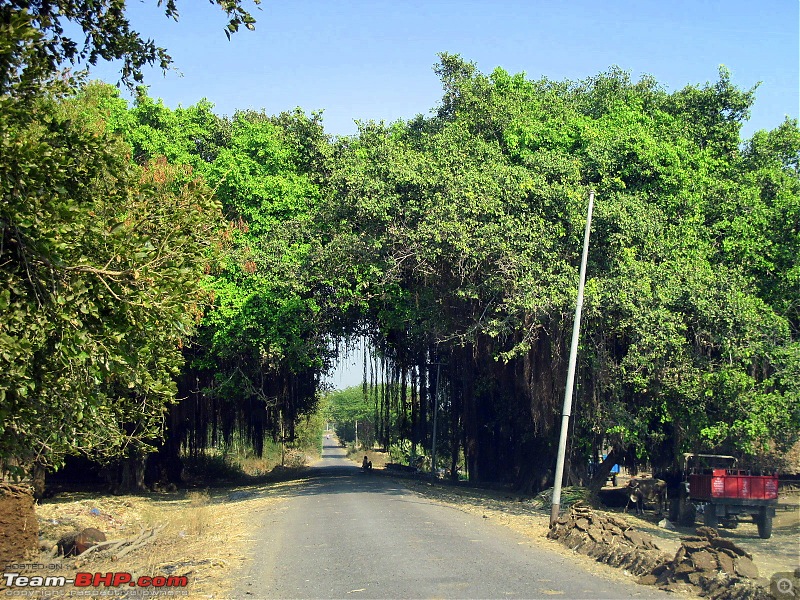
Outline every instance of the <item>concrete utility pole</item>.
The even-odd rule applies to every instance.
[[[551,508],[550,524],[555,523],[559,515],[561,494],[569,420],[571,413],[573,388],[582,308],[591,223],[595,192],[590,190],[587,218],[579,277],[579,283],[572,338],[562,415],[562,419]]]

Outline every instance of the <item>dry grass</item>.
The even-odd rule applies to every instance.
[[[369,461],[373,462],[373,468],[378,469],[384,468],[387,462],[389,462],[388,454],[378,450],[366,450],[362,448],[355,449],[355,448],[348,447],[347,454],[347,458],[355,461],[360,465],[364,456],[367,456]]]
[[[22,574],[59,575],[70,577],[79,571],[99,573],[127,571],[137,576],[187,576],[189,583],[186,589],[188,598],[227,598],[234,583],[230,577],[249,556],[254,527],[258,525],[259,514],[282,502],[297,482],[290,481],[265,485],[142,496],[100,496],[88,494],[64,494],[37,507],[37,513],[44,540],[52,546],[62,534],[88,527],[99,528],[110,540],[138,536],[143,530],[163,526],[154,541],[115,561],[107,552],[97,552],[85,557],[51,559],[45,552],[34,561],[48,566],[44,572],[30,571]],[[63,589],[62,597],[72,597],[77,590],[69,586]]]

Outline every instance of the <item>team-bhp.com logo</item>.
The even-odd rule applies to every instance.
[[[4,584],[9,588],[42,588],[63,587],[69,585],[82,588],[95,587],[106,587],[117,588],[123,586],[145,588],[182,588],[188,586],[188,578],[184,576],[140,576],[134,579],[133,575],[127,572],[92,573],[78,572],[73,579],[62,576],[27,576],[16,573],[3,573]]]

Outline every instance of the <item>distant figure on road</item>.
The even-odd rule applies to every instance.
[[[362,470],[367,471],[372,469],[372,462],[367,459],[369,458],[365,455],[362,462],[362,467],[361,465]]]

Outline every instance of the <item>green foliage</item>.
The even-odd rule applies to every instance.
[[[573,465],[611,447],[625,461],[667,464],[685,450],[720,449],[752,455],[789,446],[800,436],[800,302],[800,133],[796,120],[742,142],[739,134],[755,94],[735,88],[723,68],[717,82],[669,93],[648,76],[635,83],[618,68],[578,82],[534,81],[497,69],[487,76],[456,55],[440,55],[443,100],[433,116],[392,123],[361,123],[358,136],[329,142],[318,114],[239,112],[231,119],[217,117],[208,101],[173,111],[141,90],[132,108],[105,85],[71,91],[70,82],[49,82],[53,59],[122,57],[133,80],[144,63],[167,59],[157,48],[143,49],[124,21],[124,1],[103,7],[28,4],[29,11],[0,8],[0,76],[2,232],[0,360],[0,458],[46,456],[56,463],[65,452],[119,455],[156,437],[179,380],[188,404],[173,414],[173,433],[196,450],[245,439],[258,454],[266,438],[285,434],[297,444],[318,443],[320,424],[318,381],[331,359],[333,338],[368,334],[377,353],[370,360],[372,382],[391,382],[329,395],[325,410],[343,440],[358,439],[402,451],[430,446],[436,413],[438,461],[466,462],[471,478],[516,478],[521,485],[545,486],[556,435],[588,189],[597,190],[580,355]],[[57,14],[100,33],[80,51],[57,30]],[[235,23],[252,24],[238,2],[220,3]],[[118,38],[109,29],[114,13],[121,19]]]
[[[233,119],[229,143],[206,168],[206,176],[221,200],[231,223],[229,245],[221,270],[212,277],[209,287],[215,298],[215,308],[204,321],[203,338],[207,351],[198,364],[215,364],[219,369],[217,379],[222,382],[229,377],[226,366],[252,382],[245,389],[257,388],[264,372],[288,376],[319,372],[325,363],[328,348],[321,325],[321,306],[309,274],[315,243],[310,217],[319,194],[318,188],[303,170],[301,159],[286,127],[308,119],[300,112],[280,123],[261,114],[240,113]],[[303,401],[309,408],[315,405],[315,391],[312,385],[305,388]],[[224,393],[230,397],[235,393],[228,388]],[[306,410],[299,404],[296,408],[300,413]]]
[[[92,0],[15,0],[0,7],[0,20],[4,42],[0,42],[0,93],[6,93],[11,85],[25,84],[24,89],[57,74],[65,62],[95,65],[101,60],[106,61],[118,59],[122,61],[121,76],[124,83],[131,85],[131,81],[142,82],[142,68],[147,65],[157,65],[165,71],[173,62],[166,50],[132,29],[126,13],[126,0],[109,0],[99,3]],[[228,38],[242,26],[252,30],[256,19],[243,7],[241,0],[210,0],[225,11],[229,20],[224,30]],[[157,6],[163,6],[164,15],[177,21],[178,15],[176,0],[160,1]],[[80,29],[84,44],[75,41],[73,31]],[[256,6],[261,0],[252,0]]]
[[[358,427],[357,438],[362,447],[370,448],[374,445],[376,428],[375,423],[375,406],[364,394],[361,386],[355,386],[342,390],[329,393],[326,397],[326,418],[334,423],[337,437],[344,442],[354,442],[356,438],[356,423]]]
[[[2,418],[0,422],[0,458],[59,463],[64,454],[82,452],[100,459],[130,452],[161,435],[164,407],[176,397],[174,378],[182,365],[181,347],[192,334],[200,317],[204,292],[197,284],[209,262],[209,243],[221,224],[221,207],[201,182],[177,183],[186,173],[159,160],[140,168],[130,164],[125,144],[106,131],[101,104],[117,95],[113,88],[94,86],[61,101],[47,97],[19,100],[5,96],[0,107],[3,117],[0,225],[2,229],[0,284],[0,342]]]
[[[330,182],[332,193],[320,208],[320,221],[332,224],[327,261],[347,267],[330,270],[329,284],[340,292],[348,309],[376,327],[375,344],[397,365],[417,364],[431,375],[418,356],[443,357],[446,367],[450,444],[476,448],[474,456],[507,454],[531,435],[553,439],[558,419],[569,318],[573,310],[588,187],[597,191],[581,352],[578,447],[587,453],[613,445],[635,459],[667,463],[684,450],[715,447],[757,454],[779,439],[784,446],[798,438],[797,392],[785,375],[797,356],[798,182],[798,127],[792,120],[743,144],[738,134],[755,94],[735,89],[725,68],[716,83],[689,87],[670,95],[648,76],[635,83],[618,68],[580,82],[531,81],[498,68],[488,77],[455,55],[442,55],[437,69],[445,90],[437,116],[392,124],[364,123],[357,138],[339,141]],[[509,365],[508,369],[485,362],[492,357]],[[518,431],[509,447],[505,431]]]
[[[112,109],[110,119],[114,128],[124,134],[137,163],[161,156],[191,167],[185,171],[189,177],[202,177],[213,188],[228,221],[228,228],[215,243],[220,258],[203,283],[212,304],[204,316],[197,340],[189,352],[191,362],[184,376],[202,386],[204,401],[221,408],[209,408],[210,420],[193,423],[189,429],[174,433],[205,444],[205,429],[222,432],[222,438],[228,440],[236,431],[247,430],[254,448],[261,448],[263,434],[279,435],[281,419],[285,422],[290,439],[302,434],[296,428],[317,406],[316,380],[328,361],[328,340],[325,323],[331,313],[313,274],[315,256],[319,243],[311,217],[321,193],[317,182],[330,148],[317,114],[308,117],[301,111],[270,117],[262,113],[239,112],[230,120],[215,116],[207,100],[185,109],[170,110],[141,91],[130,111]]]
[[[290,446],[304,452],[313,452],[319,455],[322,453],[322,437],[325,430],[325,419],[322,411],[317,411],[300,417],[295,427],[295,437]]]

